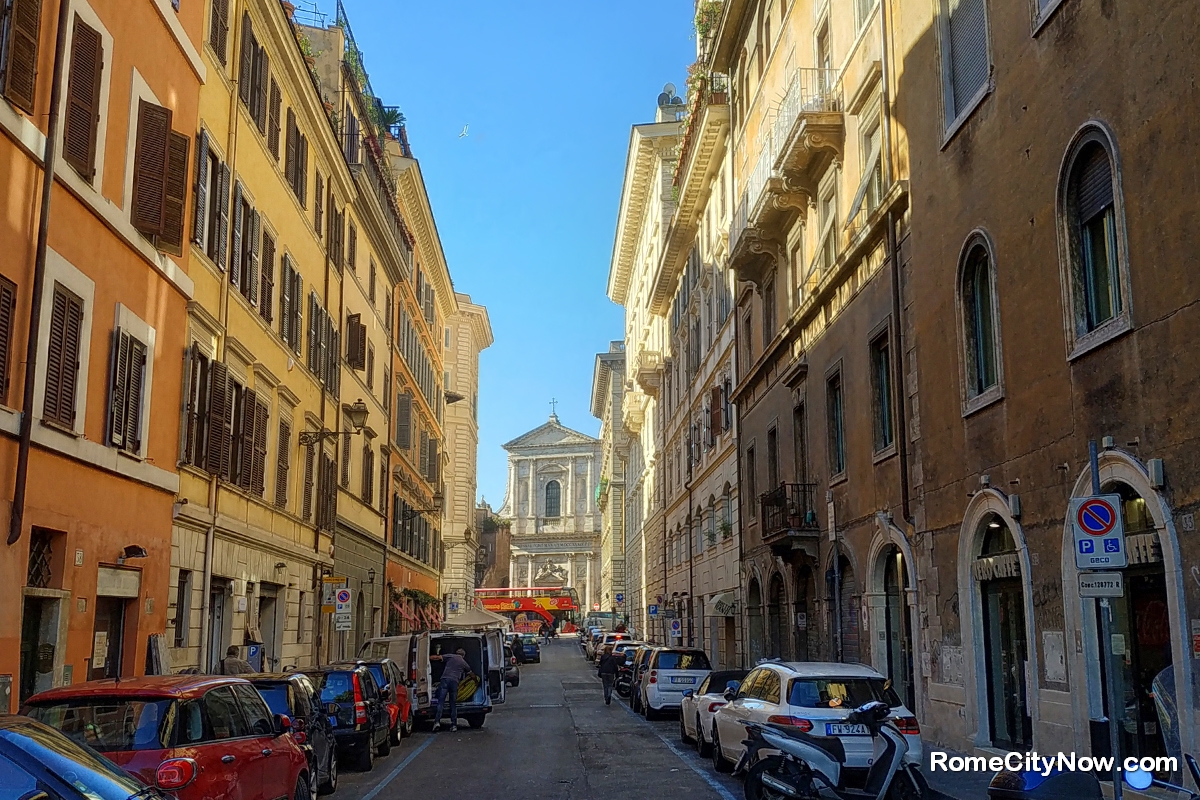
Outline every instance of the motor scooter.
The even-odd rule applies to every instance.
[[[1056,769],[1047,773],[1036,770],[1014,771],[1004,770],[997,773],[990,783],[987,794],[989,800],[1059,800],[1064,797],[1073,800],[1101,800],[1105,796],[1096,773],[1079,771],[1064,771]],[[1140,769],[1122,772],[1123,781],[1132,788],[1141,791],[1153,786],[1174,790],[1185,800],[1200,800],[1200,794],[1176,785],[1155,779],[1153,773]],[[1196,785],[1200,788],[1200,767],[1191,755],[1185,754],[1183,758]]]
[[[619,667],[615,683],[615,689],[620,697],[628,699],[631,695],[632,691],[633,673],[633,667],[632,662],[627,661]]]
[[[749,736],[743,743],[746,748],[733,771],[736,776],[745,772],[744,793],[746,800],[778,800],[782,798],[800,798],[804,800],[920,800],[928,796],[928,786],[917,765],[904,761],[909,748],[906,738],[889,718],[891,710],[885,702],[872,701],[852,711],[845,719],[848,724],[864,724],[873,738],[874,751],[866,782],[862,790],[844,786],[842,768],[847,757],[840,738],[808,734],[795,727],[772,723],[743,722]],[[759,750],[773,750],[779,753],[760,757]]]

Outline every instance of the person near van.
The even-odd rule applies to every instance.
[[[240,648],[236,645],[230,645],[227,649],[226,656],[221,662],[221,674],[230,676],[237,675],[249,674],[255,671],[249,663],[239,657]]]
[[[543,622],[540,627],[539,632],[545,644],[550,644],[550,629],[548,625]]]
[[[614,655],[614,649],[612,645],[608,645],[604,649],[598,665],[598,673],[602,681],[604,701],[606,705],[610,705],[614,684],[620,668],[625,660]]]
[[[441,660],[444,666],[434,701],[434,724],[432,730],[436,733],[440,728],[444,702],[449,697],[451,723],[450,732],[457,732],[457,705],[459,686],[462,680],[475,673],[465,659],[466,653],[465,649],[459,648],[454,654],[435,654],[430,656],[430,660]]]

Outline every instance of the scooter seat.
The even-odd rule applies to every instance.
[[[767,726],[775,732],[789,737],[821,751],[836,763],[844,763],[846,759],[844,745],[838,737],[822,736],[814,735],[801,731],[796,727],[767,722]]]

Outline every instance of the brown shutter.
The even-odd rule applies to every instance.
[[[208,136],[207,131],[202,129],[198,135],[196,157],[194,195],[192,242],[203,245],[206,228],[209,172],[209,159]]]
[[[285,508],[287,504],[287,499],[289,460],[291,443],[290,438],[290,425],[287,420],[281,419],[279,424],[275,490],[275,505],[280,508]]]
[[[411,448],[411,420],[412,398],[409,392],[397,393],[396,412],[396,423],[395,442],[398,448],[407,450]]]
[[[169,158],[165,188],[165,210],[164,231],[159,243],[164,245],[163,249],[178,256],[182,255],[182,250],[186,204],[188,155],[190,147],[190,138],[175,131],[169,133]]]
[[[228,19],[228,0],[211,0],[210,44],[215,51],[222,66],[227,65]]]
[[[205,397],[206,359],[195,343],[188,348],[185,358],[185,367],[187,379],[183,421],[184,427],[181,458],[181,462],[197,466],[204,466],[202,447],[203,438],[202,431],[207,422],[204,416]]]
[[[242,186],[239,180],[234,186],[232,201],[232,226],[231,245],[229,255],[230,282],[236,287],[241,288],[243,239],[242,232],[244,211],[243,213]]]
[[[63,158],[89,182],[94,178],[103,57],[103,43],[100,33],[89,26],[76,14],[74,18],[67,91],[66,117],[64,123]]]
[[[439,448],[439,441],[431,438],[429,442],[429,449],[427,469],[427,476],[430,483],[436,484],[438,480],[440,464],[438,448]]]
[[[260,498],[265,496],[265,464],[267,452],[267,428],[269,413],[269,408],[263,400],[257,400],[254,405],[253,457],[251,465],[251,492]]]
[[[53,295],[48,348],[46,380],[43,408],[43,417],[73,428],[75,417],[76,380],[82,321],[82,301],[56,284]]]
[[[374,462],[374,454],[369,444],[365,444],[363,450],[362,475],[362,498],[363,502],[369,504],[373,502]]]
[[[280,284],[281,288],[280,297],[280,336],[286,344],[290,346],[292,341],[291,327],[292,323],[291,316],[292,283],[290,257],[286,252],[281,259],[280,272]]]
[[[284,166],[285,179],[292,188],[294,193],[298,195],[296,175],[298,160],[298,131],[295,118],[294,110],[290,107],[287,112],[287,121]]]
[[[341,462],[340,485],[344,488],[348,488],[350,479],[350,434],[343,434],[341,444]]]
[[[368,345],[366,356],[366,380],[368,390],[373,391],[374,387],[375,357],[373,345]],[[363,340],[366,338],[364,329]]]
[[[428,472],[429,438],[427,432],[422,430],[420,434],[420,440],[418,462],[418,471],[422,476],[427,476]]]
[[[305,448],[305,459],[302,501],[302,518],[307,521],[312,519],[313,508],[312,507],[314,482],[315,456],[315,445],[310,445]]]
[[[280,148],[281,105],[282,101],[281,91],[275,79],[271,77],[269,84],[269,105],[267,135],[268,149],[278,162],[280,155]]]
[[[164,234],[166,186],[169,157],[172,112],[168,109],[140,99],[139,106],[134,167],[132,219],[135,227],[146,236],[158,236]]]
[[[324,189],[323,178],[318,170],[315,174],[315,192],[314,215],[314,229],[319,239],[323,234],[322,227],[323,219],[323,200],[322,198]]]
[[[230,186],[231,176],[228,164],[222,163],[220,169],[220,185],[218,198],[210,198],[210,203],[216,202],[219,215],[217,231],[218,240],[216,254],[216,264],[223,273],[226,269],[229,222]]]
[[[302,303],[303,293],[303,279],[298,271],[293,271],[293,295],[291,303],[291,310],[293,317],[291,327],[292,349],[298,355],[302,352],[301,333],[303,326],[303,307]]]
[[[253,39],[253,28],[250,14],[244,12],[241,34],[241,45],[240,62],[238,78],[238,91],[241,102],[249,107],[253,79],[254,57],[256,49]]]
[[[8,16],[9,26],[7,48],[8,55],[5,67],[5,94],[15,105],[28,113],[33,114],[38,61],[41,0],[12,0]]]
[[[248,290],[246,294],[251,304],[255,306],[258,302],[259,285],[261,221],[261,217],[257,210],[251,210],[249,215],[248,226],[249,241],[244,243],[244,248],[247,255],[246,269],[248,273],[246,277]]]
[[[127,401],[126,396],[130,358],[130,350],[131,338],[127,331],[115,328],[112,336],[111,376],[109,396],[109,443],[120,448],[125,445]]]
[[[239,487],[245,491],[252,491],[252,471],[257,420],[256,413],[257,396],[253,390],[243,389],[241,396],[240,423],[239,430],[234,432],[237,439],[235,444],[239,449],[239,468],[236,476],[232,476]]]
[[[709,418],[710,440],[710,444],[714,444],[717,436],[721,429],[722,406],[721,399],[721,389],[714,386],[710,391]]]
[[[15,313],[16,297],[16,285],[0,276],[0,404],[6,400],[11,377],[11,358],[10,354]]]
[[[360,318],[360,314],[351,314],[347,319],[347,355],[346,360],[349,367],[353,369],[361,369],[355,364],[357,363],[356,356],[358,347],[359,337],[358,325]]]
[[[254,91],[253,105],[255,122],[260,132],[265,135],[267,131],[267,112],[269,73],[269,58],[264,47],[257,47],[253,92]]]
[[[347,258],[348,264],[352,271],[356,269],[357,245],[357,228],[352,220],[349,225]]]
[[[275,254],[275,241],[265,230],[262,235],[261,278],[259,305],[260,316],[270,324],[273,320],[273,291],[275,280],[274,276]]]
[[[297,150],[298,154],[296,179],[297,181],[297,196],[300,202],[301,208],[306,207],[307,197],[308,153],[308,142],[306,138],[297,131],[298,145]]]
[[[208,390],[207,449],[204,467],[211,475],[218,476],[226,474],[229,458],[229,442],[225,420],[229,415],[230,405],[228,369],[224,363],[213,361],[210,366],[210,377]]]
[[[147,346],[136,338],[131,338],[128,367],[128,382],[125,394],[126,409],[125,416],[125,449],[137,454],[141,448],[141,407],[145,390],[144,379],[147,354]]]
[[[380,452],[379,501],[379,507],[382,514],[387,515],[388,511],[388,502],[389,488],[388,483],[389,471],[387,455],[386,449],[381,447]]]

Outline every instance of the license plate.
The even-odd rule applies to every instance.
[[[685,676],[686,677],[671,676],[671,684],[694,684],[696,680],[695,677],[691,677]]]
[[[858,735],[870,735],[866,725],[862,724],[832,723],[826,723],[826,735],[831,736]]]

